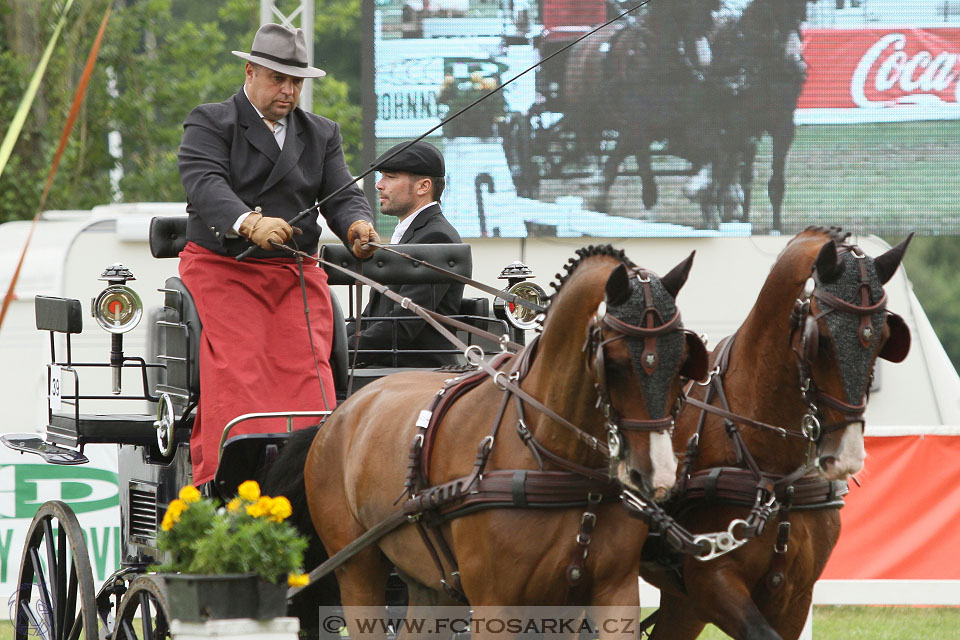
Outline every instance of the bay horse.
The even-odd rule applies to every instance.
[[[392,565],[408,585],[411,606],[453,602],[452,597],[466,598],[472,606],[591,604],[627,607],[636,618],[640,543],[647,533],[646,524],[629,516],[619,503],[619,486],[628,486],[650,498],[662,500],[676,481],[676,465],[670,433],[683,376],[706,377],[706,352],[698,337],[682,329],[675,299],[692,265],[693,253],[662,278],[633,264],[624,254],[608,246],[583,248],[570,260],[543,317],[542,332],[521,351],[499,363],[493,377],[479,371],[451,378],[451,372],[402,372],[382,378],[353,394],[325,421],[308,450],[287,447],[277,464],[294,469],[299,459],[309,511],[316,533],[331,556],[398,513],[398,494],[414,507],[395,530],[363,549],[335,570],[340,594],[349,619],[352,606],[383,606],[386,581]]]
[[[685,446],[675,497],[667,508],[689,531],[722,530],[743,517],[750,503],[776,504],[780,512],[750,540],[738,525],[728,529],[745,544],[705,562],[689,558],[666,558],[648,539],[646,557],[659,556],[658,561],[643,562],[641,576],[661,589],[661,604],[652,638],[678,640],[697,637],[708,621],[735,639],[773,640],[797,638],[802,631],[816,583],[840,534],[839,510],[847,479],[861,469],[864,461],[863,418],[876,357],[898,362],[908,355],[910,336],[903,319],[887,311],[883,285],[895,274],[911,237],[875,259],[865,255],[837,228],[811,227],[791,239],[774,264],[750,313],[735,335],[724,340],[711,355],[711,384],[694,388],[677,420],[675,440],[679,449]],[[725,414],[704,413],[692,403],[700,401],[725,410]]]
[[[709,42],[714,23],[713,14],[720,6],[720,0],[671,0],[667,2],[653,2],[637,17],[629,16],[604,39],[591,38],[574,49],[564,74],[563,95],[566,105],[563,127],[576,130],[578,145],[599,148],[603,131],[616,131],[616,142],[603,162],[603,179],[597,211],[610,211],[609,192],[620,172],[620,165],[630,154],[635,157],[641,181],[641,197],[645,208],[651,209],[658,201],[658,190],[651,162],[650,145],[658,140],[666,143],[665,153],[689,160],[696,171],[711,160],[714,132],[706,128],[705,111],[709,106],[705,73],[711,58]],[[704,220],[704,226],[716,228],[716,220]]]
[[[711,97],[710,130],[717,131],[711,187],[713,193],[727,193],[737,184],[742,190],[742,222],[749,221],[754,165],[758,141],[766,134],[770,134],[772,146],[771,175],[768,184],[768,195],[772,209],[772,230],[782,231],[782,207],[785,191],[786,160],[795,135],[794,114],[805,80],[807,66],[803,58],[800,28],[807,16],[807,0],[753,0],[736,19],[720,20],[712,42],[713,58],[707,74]],[[721,212],[723,219],[728,222],[732,217],[730,207]]]

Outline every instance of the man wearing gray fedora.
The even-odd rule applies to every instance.
[[[337,401],[329,361],[333,332],[330,293],[325,272],[315,264],[303,264],[310,327],[308,331],[297,263],[287,254],[274,248],[273,243],[288,243],[311,254],[317,251],[321,229],[316,211],[291,224],[296,215],[353,181],[342,151],[342,140],[338,124],[297,107],[304,78],[321,78],[326,72],[309,65],[304,32],[266,23],[256,32],[250,52],[232,51],[245,61],[245,85],[225,102],[197,106],[187,117],[178,157],[181,179],[187,195],[187,245],[180,257],[180,276],[195,300],[202,325],[200,352],[201,398],[190,443],[195,485],[211,481],[216,469],[220,436],[225,425],[239,414],[270,411],[332,409]],[[321,213],[327,226],[360,258],[370,257],[375,249],[366,243],[380,240],[374,228],[372,211],[359,186],[352,184],[324,203]],[[276,423],[247,421],[234,430],[233,434],[277,430]],[[234,259],[253,243],[257,248],[242,262]]]

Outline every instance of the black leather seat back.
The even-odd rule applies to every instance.
[[[178,256],[187,243],[186,236],[187,216],[177,216],[175,217],[155,217],[151,219],[149,230],[149,242],[151,253],[155,258],[173,258]]]
[[[192,296],[179,277],[171,277],[166,280],[164,287],[164,307],[163,316],[159,322],[162,335],[162,352],[157,356],[166,366],[166,380],[158,386],[158,391],[171,393],[179,404],[185,404],[198,398],[200,393],[199,360],[198,354],[202,325]]]
[[[385,251],[379,251],[370,259],[363,261],[356,258],[341,244],[327,244],[321,246],[320,256],[327,261],[366,276],[384,285],[403,284],[438,284],[451,282],[450,278],[419,263]],[[415,258],[469,278],[472,273],[472,260],[471,245],[463,243],[449,244],[406,244],[398,247],[399,250]],[[352,277],[333,267],[322,265],[327,272],[330,285],[350,285],[356,283]]]

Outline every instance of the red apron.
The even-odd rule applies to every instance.
[[[304,304],[296,261],[286,258],[237,261],[233,258],[216,254],[193,243],[188,243],[180,255],[179,275],[193,296],[202,325],[199,355],[201,395],[190,443],[194,485],[212,481],[216,471],[220,439],[225,425],[239,415],[258,412],[333,409],[337,403],[329,360],[333,336],[331,303],[326,272],[314,264],[303,263],[312,332],[320,373],[318,380],[306,324]],[[230,431],[230,436],[246,433],[275,433],[287,430],[283,419],[260,419],[242,422]],[[303,428],[317,423],[317,418],[297,418],[293,428]]]

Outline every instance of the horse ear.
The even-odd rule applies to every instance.
[[[675,300],[678,293],[686,281],[694,259],[695,250],[687,258],[675,267],[661,279],[661,283]]]
[[[885,253],[875,258],[874,263],[878,276],[882,284],[886,284],[896,271],[900,264],[907,248],[915,233],[911,232],[905,240]]]
[[[605,289],[606,300],[609,305],[618,306],[624,303],[630,298],[632,291],[629,274],[625,265],[621,264],[615,268],[609,277]]]
[[[840,259],[836,244],[832,241],[828,241],[822,247],[815,263],[815,269],[821,282],[829,283],[834,281],[842,275],[844,269],[844,265]]]
[[[909,353],[911,342],[911,337],[909,329],[903,319],[898,315],[892,313],[888,313],[887,320],[887,325],[889,329],[889,337],[877,356],[886,360],[896,363],[903,361]]]

